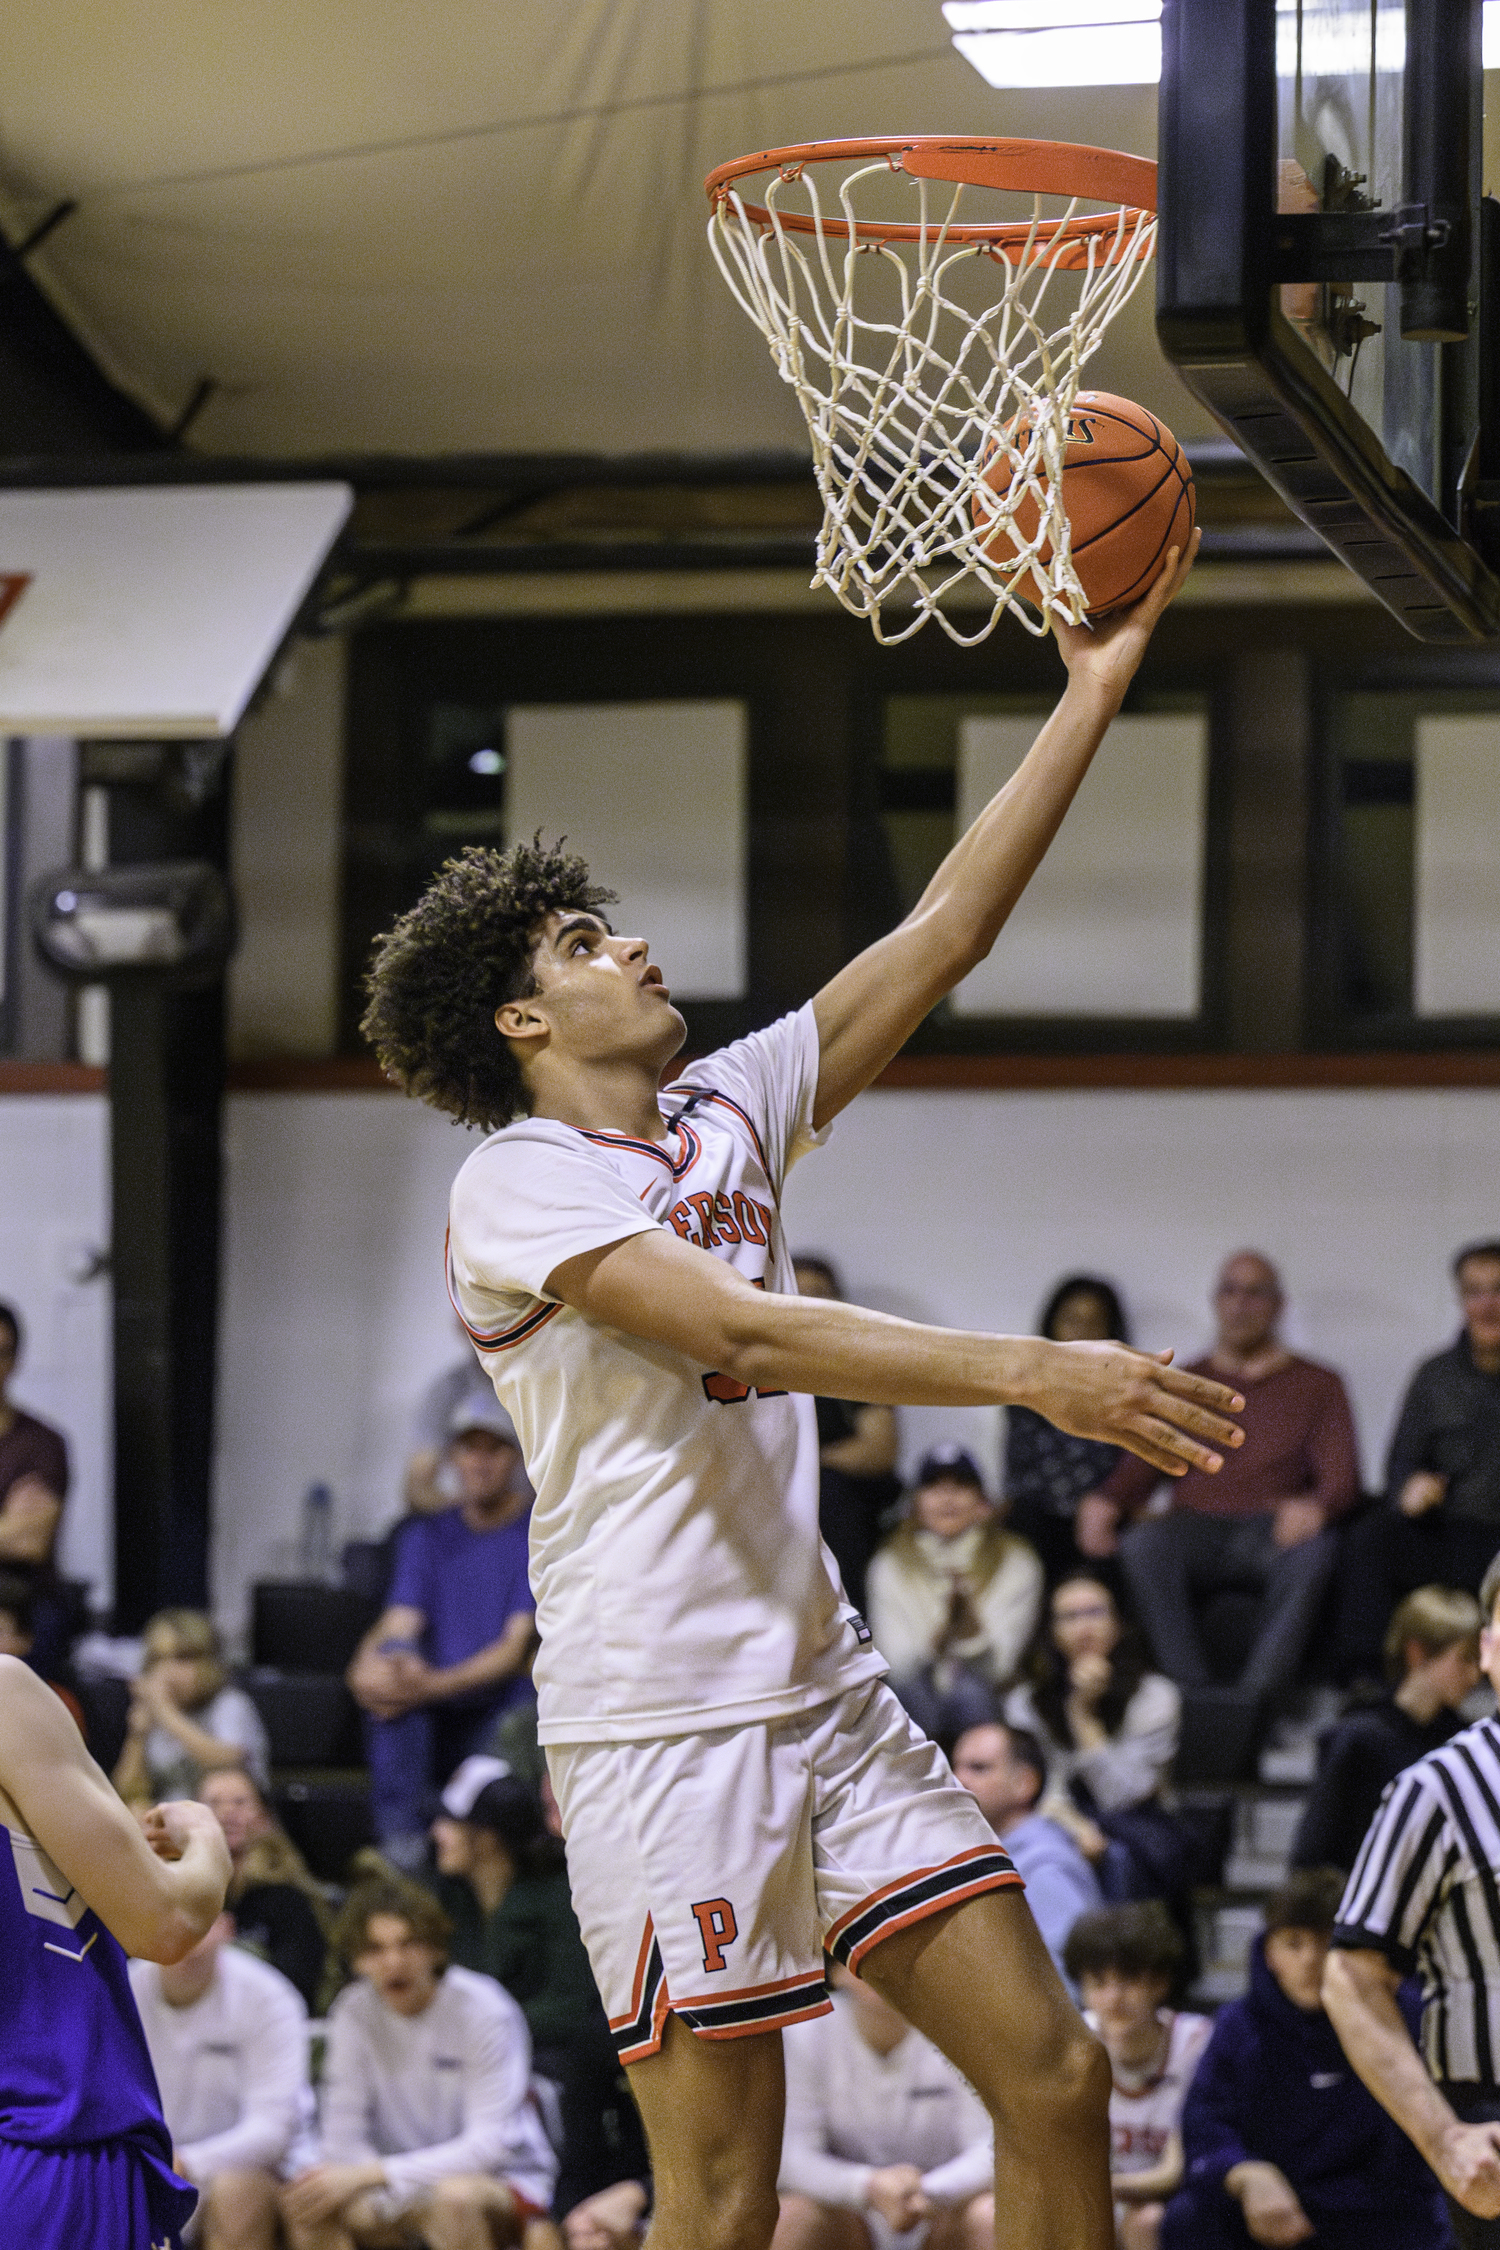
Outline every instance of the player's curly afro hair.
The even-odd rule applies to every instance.
[[[417,903],[377,940],[366,982],[368,1002],[360,1027],[387,1073],[403,1090],[448,1113],[459,1123],[495,1128],[524,1113],[529,1105],[520,1069],[493,1019],[499,1006],[537,990],[532,963],[537,936],[551,912],[600,912],[617,894],[593,883],[583,858],[543,844],[539,833],[530,844],[519,843],[502,852],[473,846],[444,865]]]

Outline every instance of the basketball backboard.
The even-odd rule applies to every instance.
[[[1496,430],[1485,393],[1494,388],[1496,210],[1481,198],[1481,0],[1167,0],[1163,10],[1157,333],[1185,381],[1298,513],[1420,640],[1478,641],[1500,635],[1500,583],[1485,553]]]
[[[157,740],[222,738],[231,733],[291,625],[350,510],[353,494],[345,484],[305,484],[0,491],[0,737],[32,734]]]

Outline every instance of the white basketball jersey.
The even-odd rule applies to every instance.
[[[815,1141],[811,1123],[818,1069],[817,1027],[810,1006],[690,1067],[661,1097],[669,1137],[650,1142],[541,1119],[521,1119],[489,1137],[460,1170],[450,1201],[450,1284],[456,1305],[519,1435],[536,1498],[531,1527],[531,1573],[541,1644],[536,1671],[542,1741],[639,1740],[793,1716],[885,1670],[839,1584],[818,1530],[819,1461],[813,1401],[784,1393],[761,1395],[672,1350],[596,1324],[546,1293],[547,1278],[567,1259],[658,1227],[670,1228],[770,1290],[796,1290],[778,1210],[784,1173]]]
[[[1110,2095],[1111,2171],[1120,2174],[1150,2170],[1160,2163],[1172,2132],[1179,2129],[1186,2095],[1212,2030],[1211,2018],[1180,2011],[1171,2016],[1166,2058],[1159,2072],[1138,2087],[1122,2086],[1117,2078]]]

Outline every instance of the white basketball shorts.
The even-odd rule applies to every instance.
[[[827,2012],[824,1952],[853,1970],[884,1937],[963,1900],[1022,1880],[973,1801],[884,1684],[875,1682],[796,1718],[641,1743],[551,1744],[546,1755],[562,1817],[574,1906],[621,2059],[630,2064],[659,2050],[666,2016],[674,2012],[704,2038],[732,2038],[775,2028]]]

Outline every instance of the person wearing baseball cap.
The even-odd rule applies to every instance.
[[[1011,1684],[1039,1616],[1043,1590],[1042,1564],[1029,1544],[1006,1529],[972,1454],[956,1443],[930,1449],[920,1461],[906,1515],[878,1550],[869,1570],[870,1627],[875,1644],[890,1665],[890,1684],[917,1724],[936,1740],[951,1740],[967,1727],[993,1721],[998,1715],[998,1697]]]
[[[346,1677],[364,1712],[373,1819],[383,1852],[397,1864],[412,1870],[426,1859],[423,1808],[435,1780],[483,1743],[502,1714],[531,1695],[530,1667],[535,1645],[534,1603],[528,1583],[528,1522],[532,1497],[513,1423],[491,1390],[477,1385],[450,1415],[448,1455],[459,1497],[455,1505],[407,1520],[397,1534],[395,1566],[385,1608],[355,1653]]]

